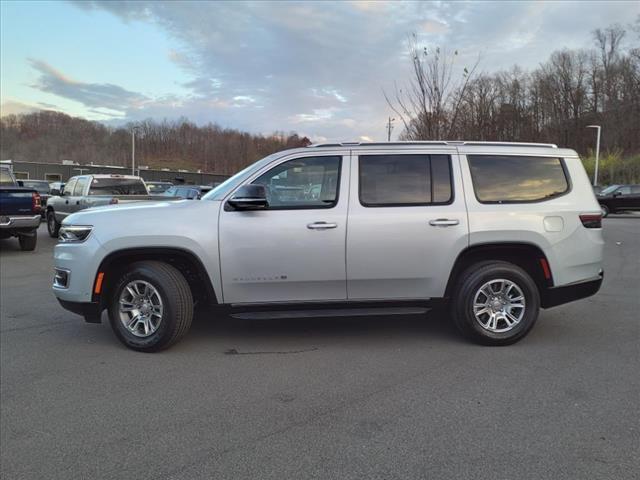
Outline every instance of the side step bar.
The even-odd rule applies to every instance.
[[[306,318],[343,317],[370,316],[403,315],[415,315],[424,314],[430,309],[422,307],[380,307],[378,308],[357,308],[335,309],[297,310],[269,311],[261,311],[232,313],[231,317],[239,319],[250,320],[279,319]]]

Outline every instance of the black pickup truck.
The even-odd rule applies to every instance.
[[[41,219],[41,209],[40,196],[35,189],[23,187],[14,177],[8,165],[0,165],[0,239],[5,239],[13,236],[18,237],[21,250],[26,251],[31,251],[35,249],[37,241],[37,232]]]

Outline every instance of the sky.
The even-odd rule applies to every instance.
[[[294,131],[315,141],[386,140],[386,119],[392,114],[382,94],[408,82],[411,65],[407,52],[408,35],[415,33],[420,44],[431,48],[438,46],[458,51],[457,68],[473,65],[480,57],[479,71],[494,72],[517,64],[528,70],[536,67],[556,49],[592,47],[591,31],[616,23],[627,25],[640,16],[640,2],[613,1],[487,2],[404,2],[388,1],[302,2],[78,1],[0,1],[0,102],[2,115],[43,109],[56,110],[113,125],[150,118],[158,120],[185,117],[198,124],[216,123],[221,126],[265,134]],[[398,124],[393,137],[401,132]]]

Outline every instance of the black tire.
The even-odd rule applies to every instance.
[[[49,210],[46,217],[47,221],[47,229],[50,237],[54,238],[58,237],[60,227],[60,223],[56,221],[55,215],[53,210]]]
[[[452,302],[452,316],[457,328],[468,338],[477,343],[494,346],[507,345],[513,344],[526,336],[537,320],[540,308],[540,296],[537,286],[530,276],[521,268],[513,264],[502,261],[486,261],[477,263],[469,267],[460,275],[454,291]],[[494,332],[481,325],[480,321],[476,319],[473,306],[475,297],[480,288],[488,282],[499,279],[505,279],[515,284],[523,293],[525,304],[523,316],[510,330],[502,332]],[[505,323],[503,328],[508,328]]]
[[[123,344],[132,349],[143,352],[155,352],[168,348],[177,342],[186,334],[190,327],[193,315],[193,297],[189,286],[183,275],[174,267],[166,263],[158,261],[143,261],[134,263],[123,273],[117,281],[114,288],[110,289],[109,308],[109,320],[116,335]],[[161,319],[155,332],[146,337],[139,337],[130,332],[120,319],[119,298],[126,286],[134,280],[141,280],[150,284],[157,290],[162,301],[163,309]]]
[[[600,204],[600,206],[603,218],[605,218],[611,213],[609,208],[606,205]]]
[[[37,243],[37,231],[33,231],[33,235],[19,235],[18,238],[19,244],[22,251],[31,251],[35,250]]]

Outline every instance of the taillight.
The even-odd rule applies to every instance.
[[[602,228],[602,214],[580,214],[580,219],[585,228]]]
[[[118,199],[116,198],[112,198],[109,202],[109,204],[118,204]]]
[[[39,193],[35,192],[32,192],[32,212],[35,213],[40,213],[41,209],[41,199]]]

